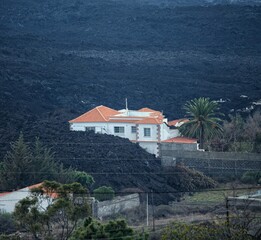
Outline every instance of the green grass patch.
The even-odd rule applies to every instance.
[[[231,185],[233,184],[221,184],[215,189],[208,190],[201,192],[196,193],[191,196],[186,196],[183,202],[184,203],[202,203],[215,204],[224,203],[226,197],[238,196],[240,195],[249,194],[250,192],[254,192],[255,190],[250,191],[252,190],[246,189],[250,187],[249,185],[242,184],[234,186]],[[236,189],[239,188],[239,190]],[[229,189],[227,190],[224,189]]]

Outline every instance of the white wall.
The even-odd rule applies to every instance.
[[[71,123],[70,126],[70,130],[75,131],[84,131],[86,130],[85,127],[94,127],[96,128],[95,132],[98,133],[106,133],[107,128],[107,124],[105,123]]]
[[[152,154],[155,154],[157,157],[159,154],[158,147],[158,143],[156,142],[139,142],[139,145],[143,148],[148,152]]]
[[[154,154],[158,156],[157,142],[158,140],[158,125],[154,124],[139,124],[137,129],[139,138],[136,139],[137,135],[131,132],[131,127],[137,125],[132,123],[116,123],[110,122],[106,123],[102,123],[96,122],[98,123],[70,123],[70,130],[77,131],[85,131],[87,127],[95,127],[95,133],[109,134],[120,137],[127,138],[130,140],[141,142],[140,146],[146,149],[150,153]],[[178,129],[171,129],[165,124],[161,124],[160,127],[161,134],[160,132],[161,141],[171,138],[179,136],[179,132]],[[114,127],[124,127],[124,133],[114,133]],[[151,128],[151,136],[144,136],[144,128]]]
[[[31,192],[30,192],[29,188],[25,188],[20,190],[12,192],[0,197],[0,209],[8,213],[10,213],[14,212],[15,208],[15,205],[21,200],[25,198],[30,196]],[[47,199],[41,199],[41,208],[42,210],[46,209],[49,204],[47,203],[49,203]]]
[[[161,140],[163,141],[170,138],[176,137],[180,135],[178,129],[171,129],[165,124],[161,124]]]
[[[153,124],[139,124],[139,139],[137,140],[142,141],[158,141],[158,137],[157,132],[158,132],[157,127],[157,125]],[[147,137],[149,136],[144,136],[144,128],[150,128],[151,130],[151,136]]]
[[[84,128],[89,127],[95,127],[95,133],[109,134],[121,137],[130,139],[131,140],[136,140],[136,133],[132,133],[131,131],[131,127],[134,126],[136,126],[136,124],[124,123],[111,123],[113,122],[107,123],[100,123],[96,122],[98,123],[71,123],[70,126],[70,130],[77,131],[83,131],[87,130]],[[124,127],[124,133],[114,133],[114,127]]]

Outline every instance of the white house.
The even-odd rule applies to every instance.
[[[120,110],[115,110],[101,105],[70,121],[70,131],[94,131],[95,133],[108,134],[130,139],[130,141],[138,143],[143,148],[150,153],[154,154],[158,157],[159,153],[159,144],[165,141],[175,143],[183,143],[197,144],[196,139],[185,138],[181,137],[177,128],[184,123],[186,119],[175,120],[170,122],[164,116],[161,112],[147,108],[143,108],[138,110],[129,110],[128,108]]]
[[[12,192],[6,192],[0,193],[0,210],[5,212],[10,213],[14,212],[16,204],[21,200],[31,195],[31,191],[33,188],[37,188],[41,186],[42,184],[43,183],[38,183],[40,184],[37,184],[20,189]],[[53,193],[53,194],[47,196],[49,197],[41,200],[41,202],[40,206],[42,210],[48,208],[46,207],[50,204],[50,200],[48,200],[48,198],[53,199],[57,198],[57,194]]]

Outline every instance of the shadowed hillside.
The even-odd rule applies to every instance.
[[[171,119],[184,116],[182,108],[185,101],[202,96],[217,100],[222,99],[221,107],[224,112],[246,111],[246,107],[257,107],[252,102],[259,100],[261,95],[260,69],[261,35],[261,7],[255,6],[221,5],[187,6],[159,5],[107,0],[61,0],[57,1],[9,0],[2,0],[0,4],[0,117],[0,154],[2,158],[10,143],[18,137],[19,132],[23,131],[26,139],[33,139],[36,135],[49,146],[56,144],[55,149],[58,159],[68,165],[73,161],[78,161],[77,156],[88,158],[91,172],[100,172],[96,165],[92,168],[91,159],[102,159],[107,162],[102,165],[102,169],[106,170],[106,164],[113,164],[109,159],[122,159],[127,160],[140,159],[143,167],[134,165],[133,169],[146,169],[147,161],[155,158],[136,146],[124,140],[108,136],[99,136],[70,133],[67,121],[96,106],[102,104],[117,109],[124,108],[124,100],[127,96],[131,110],[146,107],[161,110]],[[87,151],[84,144],[95,141],[95,149],[89,146]],[[109,146],[99,144],[105,140],[113,144]],[[116,164],[115,171],[123,171],[120,164]],[[156,165],[146,170],[160,169]],[[128,182],[135,184],[135,178],[131,178]]]

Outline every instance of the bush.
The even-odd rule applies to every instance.
[[[9,235],[1,234],[0,236],[0,240],[19,240],[22,239],[18,236],[14,235]]]
[[[100,201],[111,200],[114,198],[115,194],[114,190],[110,187],[104,186],[98,188],[93,191],[94,193],[94,197],[98,200]]]
[[[156,218],[167,217],[173,215],[175,212],[171,206],[167,205],[160,205],[156,207],[155,210],[154,217]]]
[[[260,182],[261,176],[261,171],[255,172],[249,171],[245,173],[244,173],[242,177],[241,176],[241,181],[244,183],[252,184],[256,184]]]
[[[128,240],[148,240],[148,234],[146,233],[135,232],[133,229],[128,226],[125,220],[120,220],[110,221],[104,224],[95,220],[91,218],[87,218],[84,223],[83,226],[78,227],[74,232],[71,238],[71,240],[80,240],[91,239],[95,240],[102,239],[107,239]]]
[[[12,233],[16,231],[16,228],[14,220],[11,214],[9,213],[4,212],[0,210],[0,234],[8,234]]]
[[[75,181],[83,185],[84,186],[89,188],[95,181],[94,180],[92,176],[83,171],[72,171],[72,175]]]

